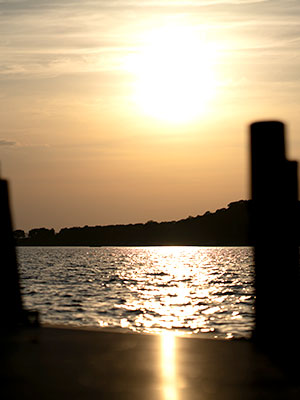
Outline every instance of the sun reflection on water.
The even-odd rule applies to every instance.
[[[22,275],[24,284],[24,299],[27,307],[40,310],[43,322],[93,326],[104,328],[117,327],[137,332],[156,333],[171,329],[178,334],[192,334],[203,333],[218,337],[249,337],[253,327],[253,260],[251,248],[237,248],[187,247],[173,247],[99,248],[88,249],[74,248],[70,249],[62,248],[19,249],[21,256]]]
[[[148,276],[148,283],[143,282],[143,286],[138,283],[130,286],[132,293],[139,293],[139,301],[137,302],[136,296],[129,300],[121,307],[129,312],[139,309],[145,311],[138,314],[135,320],[135,326],[140,326],[151,332],[158,330],[160,331],[166,329],[185,330],[187,327],[195,333],[201,328],[205,329],[205,333],[209,331],[204,325],[207,318],[201,313],[201,299],[205,299],[209,298],[211,288],[207,283],[209,280],[209,271],[204,267],[207,262],[206,257],[203,253],[201,261],[202,268],[195,271],[195,267],[194,263],[195,259],[196,248],[176,247],[165,247],[161,248],[157,248],[148,255],[150,255],[146,273]],[[136,279],[136,275],[132,274],[132,278]],[[141,275],[141,269],[137,272]]]
[[[169,331],[164,331],[161,335],[161,372],[162,378],[163,400],[177,400],[178,398],[177,388],[176,365],[176,337],[174,333]]]

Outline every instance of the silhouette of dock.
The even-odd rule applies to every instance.
[[[297,380],[293,380],[270,361],[264,353],[258,350],[250,340],[221,340],[197,338],[176,338],[174,348],[169,337],[165,341],[158,335],[152,335],[103,331],[48,327],[35,329],[25,329],[9,337],[6,343],[6,362],[2,367],[1,375],[4,380],[4,399],[58,399],[92,399],[199,400],[299,400],[300,391]]]
[[[26,312],[23,307],[19,289],[17,267],[11,233],[7,187],[3,180],[0,185],[1,213],[7,213],[1,228],[2,239],[1,248],[3,258],[2,269],[1,297],[3,310],[1,326],[2,352],[4,356],[1,365],[1,388],[4,399],[107,399],[222,400],[295,400],[300,398],[298,321],[299,263],[298,245],[292,233],[294,206],[297,196],[296,164],[286,160],[284,150],[284,135],[282,123],[264,123],[251,126],[253,217],[252,233],[255,239],[256,287],[256,326],[252,340],[219,340],[202,337],[175,337],[170,333],[159,335],[135,334],[122,331],[82,329],[38,325],[36,314]],[[268,213],[268,203],[271,199],[283,208],[279,221],[271,226],[272,230],[262,233]],[[275,152],[267,145],[269,140],[275,141]],[[271,155],[263,156],[269,148]],[[266,236],[267,246],[263,245]]]

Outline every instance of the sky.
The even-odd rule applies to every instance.
[[[288,0],[188,0],[96,0],[77,1],[73,0],[0,0],[0,148],[1,176],[9,180],[14,227],[26,230],[41,227],[55,228],[145,222],[149,220],[170,221],[198,215],[224,207],[230,202],[249,198],[249,124],[254,121],[272,119],[281,120],[287,124],[288,159],[300,160],[300,23],[300,2]]]

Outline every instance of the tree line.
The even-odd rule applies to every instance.
[[[242,246],[251,245],[251,240],[249,234],[249,214],[250,200],[241,200],[235,202],[229,203],[226,208],[219,209],[213,213],[209,212],[195,217],[190,217],[176,221],[164,222],[149,221],[144,223],[121,225],[91,226],[64,228],[56,233],[54,229],[40,228],[31,229],[27,234],[22,230],[18,230],[14,231],[14,235],[17,245],[22,246],[139,246],[182,245],[221,246]]]

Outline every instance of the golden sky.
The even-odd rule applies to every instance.
[[[170,1],[122,0],[49,1],[35,0],[0,0],[0,155],[2,176],[10,180],[15,227],[27,230],[36,227],[55,227],[115,224],[179,219],[217,209],[232,201],[248,198],[248,124],[261,119],[280,119],[288,124],[288,158],[300,159],[300,139],[298,131],[300,124],[300,2],[296,0],[211,0]]]

